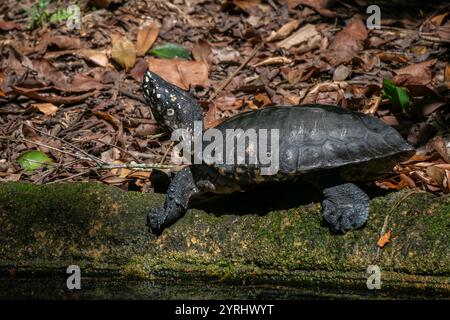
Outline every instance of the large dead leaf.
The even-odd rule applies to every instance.
[[[38,44],[35,48],[34,51],[40,54],[46,53],[45,52],[50,45],[54,45],[61,50],[65,50],[80,49],[81,47],[81,42],[79,38],[60,35],[45,34]]]
[[[82,74],[76,74],[73,79],[71,85],[71,90],[74,92],[84,92],[94,90],[100,90],[103,88],[103,84],[100,82],[89,76]]]
[[[40,59],[38,60],[34,60],[33,63],[34,70],[38,72],[38,76],[42,77],[44,79],[49,83],[63,87],[64,87],[67,82],[67,79],[65,75],[60,71],[52,64],[48,61],[44,59]]]
[[[100,50],[84,48],[78,51],[78,53],[81,57],[94,63],[99,66],[104,67],[110,66],[108,58],[105,51],[104,50]]]
[[[136,62],[134,67],[129,72],[131,76],[134,79],[138,82],[141,82],[143,79],[145,71],[147,71],[148,67],[148,65],[147,61],[143,58],[138,58]]]
[[[273,31],[272,32],[266,39],[266,41],[273,41],[280,40],[284,39],[291,34],[294,30],[298,28],[300,24],[300,20],[291,20],[283,25],[283,26],[276,31],[277,32]]]
[[[169,82],[176,85],[184,90],[188,90],[190,87],[195,86],[208,87],[208,67],[206,63],[202,61],[176,60],[171,60],[152,58],[148,58],[149,69],[153,72],[159,75],[164,79]]]
[[[127,37],[117,34],[111,34],[111,39],[112,47],[110,52],[111,58],[123,67],[127,71],[134,66],[136,59],[136,50],[134,45]]]
[[[339,32],[336,35],[329,45],[329,49],[333,50],[337,50],[358,51],[364,49],[364,42],[368,36],[368,31],[363,21],[358,18],[354,18]]]
[[[314,25],[308,24],[301,28],[293,34],[287,38],[277,43],[278,47],[286,49],[289,49],[296,46],[296,51],[300,50],[301,51],[306,52],[318,47],[322,38],[320,34],[316,29]]]
[[[55,114],[58,110],[58,107],[57,107],[51,103],[34,103],[36,104],[31,104],[31,107],[34,109],[38,110],[46,115],[51,115]]]
[[[137,56],[143,56],[152,46],[158,37],[161,26],[156,20],[139,28],[137,35],[136,50]]]
[[[197,41],[192,50],[192,54],[193,58],[197,61],[202,61],[206,63],[209,67],[212,63],[212,49],[211,44],[207,41],[203,39],[199,39],[201,40]]]
[[[427,84],[431,81],[432,77],[431,67],[436,63],[437,59],[430,59],[432,60],[425,61],[421,63],[410,65],[393,71],[399,76],[402,75],[407,75],[405,81],[402,83],[407,84],[423,84],[421,85]]]

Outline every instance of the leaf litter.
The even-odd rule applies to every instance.
[[[145,70],[150,69],[165,79],[192,93],[204,109],[206,127],[213,126],[238,113],[274,105],[295,105],[301,103],[329,103],[370,114],[393,126],[418,149],[416,155],[396,167],[385,179],[376,182],[380,187],[388,189],[409,188],[437,193],[450,193],[450,140],[448,111],[450,80],[447,45],[450,40],[450,18],[448,5],[440,2],[401,7],[382,7],[382,29],[369,30],[364,23],[367,18],[365,1],[292,0],[176,1],[143,0],[81,1],[81,29],[69,29],[65,20],[41,21],[31,29],[29,11],[34,1],[17,5],[17,1],[6,0],[1,3],[0,35],[0,181],[28,180],[38,184],[62,181],[93,180],[116,185],[128,190],[152,191],[152,173],[123,164],[171,164],[169,138],[155,122],[148,107],[143,103],[140,86]],[[17,160],[25,153],[34,150],[44,153],[54,165],[40,167],[26,174]],[[106,164],[125,165],[120,169],[101,169]],[[63,10],[73,2],[60,0],[57,5]]]

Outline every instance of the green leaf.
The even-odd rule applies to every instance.
[[[384,79],[383,82],[383,89],[382,94],[386,97],[395,105],[402,107],[403,110],[408,113],[410,110],[409,106],[410,102],[410,98],[408,92],[406,88],[397,86],[393,84],[390,80]]]
[[[189,59],[190,57],[190,52],[186,49],[180,45],[171,43],[167,43],[167,44],[157,47],[151,50],[149,53],[158,57],[167,59],[180,58]]]
[[[23,170],[27,172],[31,172],[42,167],[49,167],[53,165],[53,162],[51,158],[50,158],[44,153],[40,151],[36,150],[32,150],[24,153],[17,159],[18,164],[19,163]]]

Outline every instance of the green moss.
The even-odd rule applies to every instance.
[[[150,207],[161,206],[164,195],[124,192],[117,188],[99,184],[76,183],[40,186],[22,183],[0,183],[0,270],[14,268],[21,271],[59,272],[70,264],[78,264],[88,273],[117,274],[128,278],[151,279],[188,279],[196,278],[230,282],[291,283],[310,285],[335,285],[362,288],[365,284],[367,265],[378,264],[385,275],[386,286],[390,288],[433,288],[450,292],[448,281],[450,274],[450,249],[448,245],[450,234],[450,196],[436,197],[426,193],[409,194],[400,192],[371,200],[370,219],[365,228],[342,235],[334,234],[323,224],[319,204],[296,207],[288,210],[273,211],[263,215],[236,215],[232,212],[215,215],[196,209],[189,210],[185,217],[157,238],[149,234],[145,225],[146,215]],[[388,230],[392,231],[391,242],[381,250],[377,261],[377,243],[384,221],[389,214]]]

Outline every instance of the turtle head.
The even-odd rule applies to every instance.
[[[193,133],[194,121],[203,121],[203,116],[201,107],[197,104],[195,100],[189,93],[166,81],[151,71],[147,71],[144,75],[142,86],[143,95],[146,101],[149,105],[155,118],[159,125],[163,126],[169,133],[176,129],[186,129]]]

